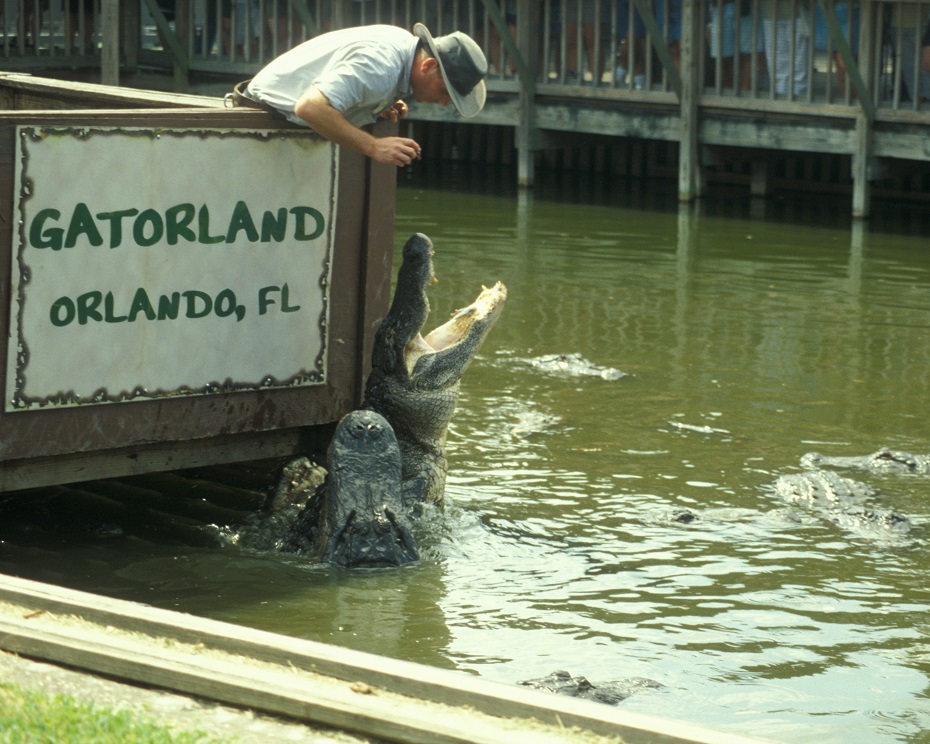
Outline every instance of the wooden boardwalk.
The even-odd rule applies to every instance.
[[[717,52],[718,41],[735,32],[724,21],[730,1],[630,0],[577,3],[577,18],[556,0],[453,0],[426,4],[415,0],[333,0],[326,14],[316,12],[317,4],[255,0],[256,13],[222,19],[220,0],[176,0],[174,18],[165,17],[155,0],[102,0],[100,16],[72,18],[52,8],[39,20],[32,18],[37,45],[18,44],[26,32],[21,21],[9,14],[0,35],[0,51],[9,70],[71,69],[76,75],[98,68],[103,82],[115,83],[145,71],[162,70],[176,91],[215,92],[251,74],[294,43],[324,30],[363,23],[390,23],[408,27],[424,21],[436,34],[457,27],[482,40],[492,66],[489,104],[469,125],[512,128],[518,178],[522,185],[532,185],[537,167],[545,167],[545,153],[572,146],[575,136],[596,135],[666,142],[677,147],[678,190],[681,200],[689,201],[704,193],[709,174],[734,159],[750,161],[752,194],[764,195],[772,188],[772,162],[792,154],[838,157],[848,172],[837,178],[851,192],[853,216],[867,217],[870,208],[871,183],[915,168],[924,174],[930,157],[930,69],[923,69],[919,43],[930,14],[930,0],[795,1],[786,33],[792,41],[779,55],[766,53],[766,23],[782,20],[766,15],[759,0],[739,4],[751,29],[751,48],[728,58]],[[413,106],[411,121],[457,122],[448,111]],[[82,29],[96,29],[99,45],[73,48],[66,41]],[[773,82],[774,68],[786,65],[797,71],[783,91]],[[924,194],[927,178],[910,179],[896,190]],[[680,12],[680,35],[668,19]],[[582,17],[581,5],[594,8],[594,18]],[[627,26],[638,30],[626,38],[617,29]]]

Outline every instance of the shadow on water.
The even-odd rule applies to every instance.
[[[434,561],[390,570],[351,570],[310,562],[301,556],[277,552],[272,546],[276,536],[266,530],[272,520],[258,511],[233,511],[205,497],[191,500],[188,494],[164,492],[155,508],[131,499],[126,503],[96,494],[97,482],[25,492],[0,499],[0,572],[288,634],[401,658],[416,658],[437,666],[451,666],[444,652],[447,641],[444,619],[438,607],[443,582]],[[426,550],[441,551],[444,523],[418,525],[418,536]]]
[[[762,221],[778,224],[792,224],[846,230],[853,224],[851,196],[846,193],[813,191],[803,192],[778,190],[767,197],[755,197],[750,194],[748,186],[711,183],[705,190],[705,195],[690,206],[692,210],[707,217]],[[637,180],[606,173],[544,171],[537,173],[534,187],[526,192],[536,202],[592,205],[664,213],[678,213],[680,205],[677,196],[677,182],[670,179]],[[419,161],[400,173],[399,183],[402,188],[423,188],[516,199],[520,194],[515,170],[509,167],[430,161]],[[930,201],[911,200],[903,202],[893,197],[873,197],[870,217],[866,223],[870,232],[923,237],[930,235]]]

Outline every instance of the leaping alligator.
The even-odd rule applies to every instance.
[[[376,411],[385,417],[394,430],[401,450],[404,507],[415,510],[425,502],[442,504],[447,472],[445,447],[447,427],[457,404],[461,377],[500,315],[506,298],[506,287],[500,282],[483,290],[472,304],[454,314],[450,320],[424,337],[421,332],[430,312],[426,289],[434,280],[432,242],[419,232],[407,241],[391,307],[375,337],[372,358],[372,371],[367,380],[363,408]]]
[[[483,291],[472,304],[454,314],[448,322],[423,337],[422,330],[430,312],[426,289],[434,280],[432,243],[425,235],[415,234],[407,241],[391,307],[376,335],[362,410],[351,412],[339,423],[328,453],[328,476],[320,487],[312,481],[292,477],[293,467],[285,474],[275,500],[280,503],[307,502],[281,543],[284,550],[308,554],[323,561],[346,566],[402,565],[419,559],[410,529],[410,518],[418,514],[426,503],[442,505],[447,472],[446,431],[458,399],[461,377],[501,313],[507,290],[501,282]]]

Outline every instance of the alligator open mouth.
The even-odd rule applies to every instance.
[[[422,356],[449,350],[458,345],[467,345],[467,352],[472,355],[497,321],[507,297],[507,291],[504,284],[499,281],[489,289],[485,287],[473,303],[455,312],[450,320],[423,336],[421,330],[406,346],[404,352],[408,373],[412,374],[417,363]]]
[[[502,282],[484,289],[471,304],[453,314],[449,320],[429,333],[424,332],[430,312],[427,289],[434,282],[432,241],[422,233],[415,233],[403,247],[403,262],[398,272],[392,303],[376,334],[372,351],[372,369],[366,383],[363,407],[381,413],[393,428],[402,452],[403,499],[406,510],[414,515],[424,503],[441,504],[446,480],[447,464],[445,445],[447,428],[458,399],[460,380],[500,315],[508,293]]]

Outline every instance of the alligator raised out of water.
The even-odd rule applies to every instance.
[[[423,337],[422,329],[430,313],[426,289],[434,280],[432,243],[425,235],[415,234],[407,241],[391,307],[376,335],[372,356],[372,370],[367,380],[363,407],[382,414],[394,429],[401,451],[403,471],[403,496],[405,507],[414,510],[425,502],[442,504],[447,470],[445,447],[447,427],[458,401],[460,379],[501,313],[506,297],[506,287],[500,282],[485,289],[471,305],[455,313],[449,321]]]
[[[906,473],[925,474],[930,473],[930,455],[915,455],[910,453],[892,450],[886,448],[865,456],[829,456],[814,452],[804,455],[801,460],[802,467],[819,468],[827,467],[843,469],[862,469],[877,473]]]
[[[301,467],[287,469],[274,501],[296,503],[313,493],[282,542],[283,549],[308,554],[339,565],[397,565],[417,560],[417,551],[409,529],[409,517],[418,514],[424,503],[442,504],[447,472],[446,431],[458,399],[460,379],[499,316],[506,298],[506,289],[501,282],[482,292],[473,304],[455,313],[448,322],[424,336],[421,332],[430,312],[426,289],[434,280],[432,243],[424,234],[414,234],[406,243],[390,310],[377,331],[362,410],[352,412],[340,422],[328,454],[330,473],[321,487],[294,475]]]

